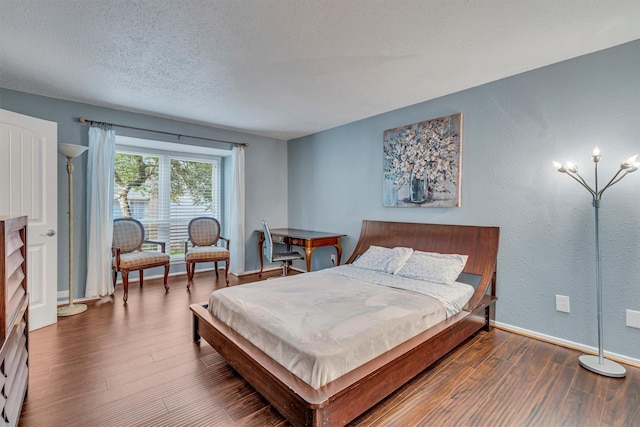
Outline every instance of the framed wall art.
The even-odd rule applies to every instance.
[[[384,131],[384,170],[383,201],[384,207],[460,207],[462,144],[462,113],[447,116]]]

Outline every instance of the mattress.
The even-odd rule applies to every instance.
[[[209,306],[211,313],[309,385],[317,389],[418,334],[459,311],[473,293],[473,287],[460,283],[450,286],[428,283],[346,265],[329,269],[216,290],[210,295]]]

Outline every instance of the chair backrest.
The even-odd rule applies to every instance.
[[[265,251],[264,253],[266,258],[271,262],[273,259],[272,260],[273,248],[273,243],[272,238],[267,222],[264,220],[261,221],[264,236],[265,240]]]
[[[113,246],[120,248],[122,253],[127,253],[139,250],[142,246],[144,239],[144,228],[141,222],[132,218],[120,218],[114,220],[113,229]]]
[[[219,239],[220,235],[220,224],[215,218],[209,217],[198,217],[191,220],[188,225],[188,232],[190,240],[194,246],[208,246],[215,245]]]

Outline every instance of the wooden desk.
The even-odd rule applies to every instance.
[[[340,265],[341,256],[342,250],[340,240],[346,234],[340,234],[288,228],[270,229],[274,245],[276,243],[284,243],[287,247],[287,251],[291,250],[291,246],[299,246],[304,248],[306,256],[306,263],[307,271],[310,271],[312,253],[317,247],[328,246],[334,246],[337,251],[337,265]],[[264,234],[262,230],[255,230],[259,233],[258,246],[260,262],[260,274],[263,270],[263,250]]]

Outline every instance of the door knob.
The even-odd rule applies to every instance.
[[[55,235],[56,233],[56,231],[52,229],[51,229],[44,233],[40,235],[42,236],[46,236],[51,237]]]

